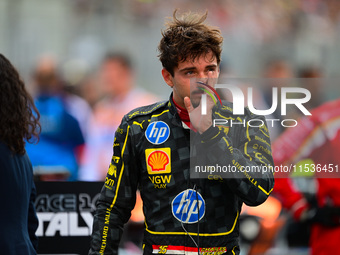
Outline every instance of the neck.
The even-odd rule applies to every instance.
[[[180,118],[183,122],[190,121],[189,115],[187,110],[181,106],[177,103],[176,103],[174,99],[173,100],[174,104],[178,113],[180,117]]]
[[[188,111],[184,108],[180,106],[176,103],[174,99],[173,100],[174,104],[181,120],[183,122],[191,129],[196,132],[196,130],[191,124],[189,115]]]

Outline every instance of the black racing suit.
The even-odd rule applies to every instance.
[[[263,203],[273,189],[274,181],[272,172],[248,173],[240,170],[240,166],[252,166],[273,165],[268,131],[265,125],[261,127],[251,127],[247,124],[250,119],[260,119],[265,122],[264,118],[251,114],[247,108],[244,116],[233,116],[230,102],[219,109],[213,109],[213,119],[239,120],[239,125],[211,127],[201,135],[185,127],[181,121],[171,98],[171,100],[136,109],[125,115],[120,126],[116,131],[113,147],[113,156],[101,194],[97,204],[97,209],[94,220],[90,254],[117,254],[119,244],[124,224],[128,221],[136,199],[136,191],[139,187],[143,203],[145,222],[143,245],[144,254],[197,254],[198,246],[202,254],[239,254],[238,238],[239,234],[238,218],[243,203],[253,206]],[[204,149],[205,158],[212,159],[212,164],[217,160],[220,164],[237,166],[237,171],[230,172],[228,178],[223,178],[218,174],[209,174],[203,179],[190,179],[190,155],[199,148]],[[192,143],[198,139],[201,144]]]

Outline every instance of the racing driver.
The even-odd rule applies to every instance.
[[[198,100],[199,92],[190,98],[190,81],[196,78],[206,85],[206,89],[211,88],[208,81],[218,78],[223,39],[219,29],[204,24],[207,14],[202,15],[187,13],[178,18],[175,10],[172,20],[168,22],[159,45],[159,57],[163,67],[162,74],[165,81],[173,90],[168,101],[138,108],[125,115],[120,126],[116,131],[113,147],[113,155],[97,206],[94,222],[89,254],[117,254],[123,226],[129,219],[131,211],[135,204],[137,187],[140,191],[145,219],[143,246],[143,254],[239,254],[240,250],[238,241],[239,231],[239,215],[243,203],[254,207],[265,201],[273,189],[274,181],[272,172],[244,172],[244,166],[267,167],[273,166],[268,130],[265,124],[254,127],[249,126],[249,120],[260,119],[265,123],[264,118],[253,114],[246,108],[244,115],[233,116],[231,103],[225,102],[217,108],[210,97],[206,101],[206,114],[201,114],[203,104]],[[225,175],[208,175],[204,178],[191,178],[190,162],[192,154],[201,160],[202,154],[212,166],[217,162],[222,166],[232,166],[237,171],[230,171]],[[225,125],[218,126],[213,124],[214,118],[239,120],[240,124],[232,126]]]

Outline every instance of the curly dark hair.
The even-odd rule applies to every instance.
[[[173,13],[173,19],[166,23],[166,29],[162,33],[162,38],[159,44],[158,49],[160,53],[158,56],[164,68],[174,77],[174,68],[178,66],[178,63],[191,59],[194,60],[199,57],[206,54],[211,51],[216,59],[218,64],[220,63],[221,59],[222,46],[223,38],[219,29],[214,27],[209,26],[203,23],[207,17],[207,12],[202,15],[195,13],[186,13],[179,18],[176,17],[177,9]]]
[[[25,152],[25,140],[29,141],[38,140],[41,127],[39,123],[40,114],[35,106],[32,98],[26,90],[23,82],[20,78],[18,72],[6,57],[0,54],[0,130],[0,141],[5,142],[13,153],[24,154]]]

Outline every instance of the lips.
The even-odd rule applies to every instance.
[[[192,97],[193,96],[197,95],[201,95],[204,94],[204,91],[203,91],[199,89],[195,89],[195,90],[191,92]]]
[[[219,102],[222,106],[222,102],[220,97],[214,88],[206,83],[199,81],[196,83],[199,84],[198,89],[201,90],[201,94],[205,93],[203,92],[206,91],[212,98],[213,96],[214,95],[219,101]],[[213,92],[213,94],[212,96],[207,90],[205,89],[207,89]],[[197,91],[195,89],[195,91],[193,93]],[[214,99],[215,105],[216,103]]]

